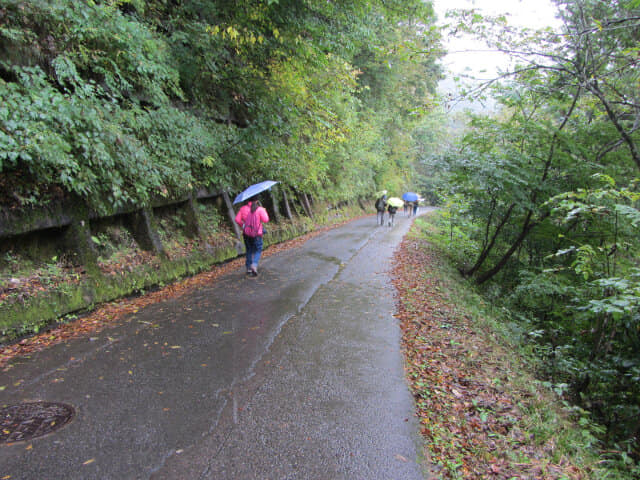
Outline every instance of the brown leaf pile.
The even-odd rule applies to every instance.
[[[482,331],[448,294],[447,288],[439,274],[438,256],[425,240],[409,234],[398,249],[393,270],[393,282],[397,290],[397,316],[401,325],[406,368],[421,425],[427,456],[436,466],[440,478],[491,479],[577,479],[586,478],[582,470],[564,460],[552,462],[555,445],[550,440],[539,446],[534,435],[524,431],[521,420],[521,408],[531,402],[533,394],[518,390],[510,382],[512,375],[517,375],[499,345],[491,339],[490,332]]]

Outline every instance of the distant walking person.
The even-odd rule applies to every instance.
[[[384,225],[384,215],[387,204],[386,200],[387,198],[385,194],[382,195],[382,196],[377,199],[375,203],[375,207],[377,211],[377,219],[378,225]]]
[[[413,215],[415,216],[417,215],[418,207],[418,202],[417,200],[413,202],[413,206],[412,207],[413,211]]]
[[[397,211],[397,207],[393,205],[389,204],[388,207],[389,218],[388,222],[389,226],[393,226],[394,224],[394,218]]]
[[[234,221],[242,228],[244,241],[246,252],[246,273],[250,276],[256,277],[258,273],[258,264],[261,254],[263,246],[263,236],[264,230],[262,224],[269,222],[269,217],[265,208],[263,208],[258,200],[250,201],[239,209]]]

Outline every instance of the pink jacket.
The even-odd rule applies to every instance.
[[[246,218],[251,208],[252,202],[248,202],[248,203],[240,208],[235,218],[235,222],[239,225],[241,229],[243,228]],[[261,223],[259,230],[259,235],[262,235],[263,233],[262,223],[268,223],[270,219],[266,210],[264,207],[258,207],[256,212],[259,216]]]

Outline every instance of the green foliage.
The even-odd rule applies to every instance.
[[[99,210],[121,207],[129,203],[147,204],[154,195],[177,195],[198,185],[221,184],[227,176],[219,161],[204,162],[206,155],[214,158],[227,138],[225,134],[214,135],[218,128],[213,124],[189,115],[169,106],[150,111],[139,109],[124,110],[114,103],[105,103],[92,94],[101,90],[92,83],[85,85],[84,94],[64,94],[49,85],[43,72],[37,68],[15,69],[19,76],[19,82],[0,82],[0,92],[5,100],[0,107],[0,121],[4,127],[0,131],[0,165],[4,170],[22,172],[44,184],[58,184],[67,191],[87,200],[90,207]]]
[[[277,178],[285,188],[310,193],[319,198],[343,199],[368,195],[385,184],[400,189],[412,180],[411,130],[420,124],[423,112],[428,112],[439,74],[436,65],[439,37],[430,6],[414,0],[400,8],[393,2],[347,2],[339,4],[319,0],[254,2],[187,2],[178,6],[159,1],[58,2],[9,0],[3,4],[0,24],[0,86],[0,171],[11,176],[11,190],[0,198],[2,202],[41,203],[54,199],[53,191],[83,199],[94,209],[108,212],[131,203],[146,205],[156,196],[179,196],[202,186],[235,190],[255,180]]]
[[[637,125],[640,117],[632,105],[639,74],[628,54],[637,51],[636,19],[638,5],[597,0],[560,1],[563,36],[548,31],[514,34],[515,30],[498,17],[483,22],[471,12],[462,12],[454,18],[460,31],[473,32],[504,53],[517,53],[520,62],[506,83],[493,82],[493,93],[501,109],[493,116],[470,116],[464,133],[453,148],[441,152],[430,163],[440,162],[439,173],[445,198],[441,236],[464,274],[482,284],[485,295],[510,310],[527,334],[521,338],[543,359],[539,371],[554,385],[565,385],[563,396],[591,415],[591,421],[605,428],[595,432],[599,440],[620,454],[611,456],[612,463],[624,464],[637,472],[640,455],[637,439],[640,396],[637,353],[640,346],[640,293],[638,289],[638,256],[640,243],[636,234],[640,219],[637,179],[640,162]]]

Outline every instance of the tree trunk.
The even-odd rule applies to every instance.
[[[290,220],[293,218],[286,190],[282,190],[286,217]]]
[[[588,90],[592,92],[600,101],[605,109],[606,113],[621,137],[623,141],[627,144],[633,160],[638,168],[640,169],[640,153],[634,141],[621,124],[618,117],[600,89],[596,81],[595,80],[588,85]]]
[[[550,215],[549,211],[545,212],[537,222],[532,222],[533,210],[529,209],[519,235],[515,241],[493,268],[479,276],[476,281],[477,284],[481,284],[492,278],[496,274],[504,267],[513,254],[519,247],[530,231],[544,219]],[[582,89],[578,88],[576,92],[571,106],[565,115],[563,121],[554,134],[551,143],[548,155],[543,171],[540,184],[544,184],[547,178],[553,159],[555,151],[555,147],[559,137],[559,133],[566,125],[576,105]],[[534,190],[531,200],[532,204],[536,206],[538,191]]]
[[[469,277],[475,274],[480,268],[483,264],[486,259],[493,248],[498,237],[502,229],[507,222],[511,215],[513,210],[516,207],[514,202],[509,208],[506,214],[500,223],[496,228],[492,237],[489,243],[483,249],[478,258],[475,264],[468,270],[462,272],[463,276]]]
[[[225,204],[227,208],[227,214],[235,233],[238,240],[236,244],[236,249],[240,255],[243,249],[242,244],[243,246],[242,233],[240,228],[235,221],[235,214],[232,203],[226,191],[222,193]]]
[[[543,220],[551,214],[547,212],[541,217],[540,221],[532,222],[531,219],[533,215],[533,211],[529,210],[526,217],[518,237],[509,249],[496,264],[493,268],[485,272],[476,279],[476,284],[480,285],[490,279],[502,269],[506,264],[515,251],[516,251],[532,229],[539,224]]]
[[[271,190],[270,189],[268,193],[270,198],[273,209],[274,219],[276,223],[280,223],[281,221],[281,215],[279,209],[279,205],[277,195]]]
[[[307,195],[303,192],[300,196],[302,206],[305,211],[306,215],[310,218],[313,218],[313,214]]]

